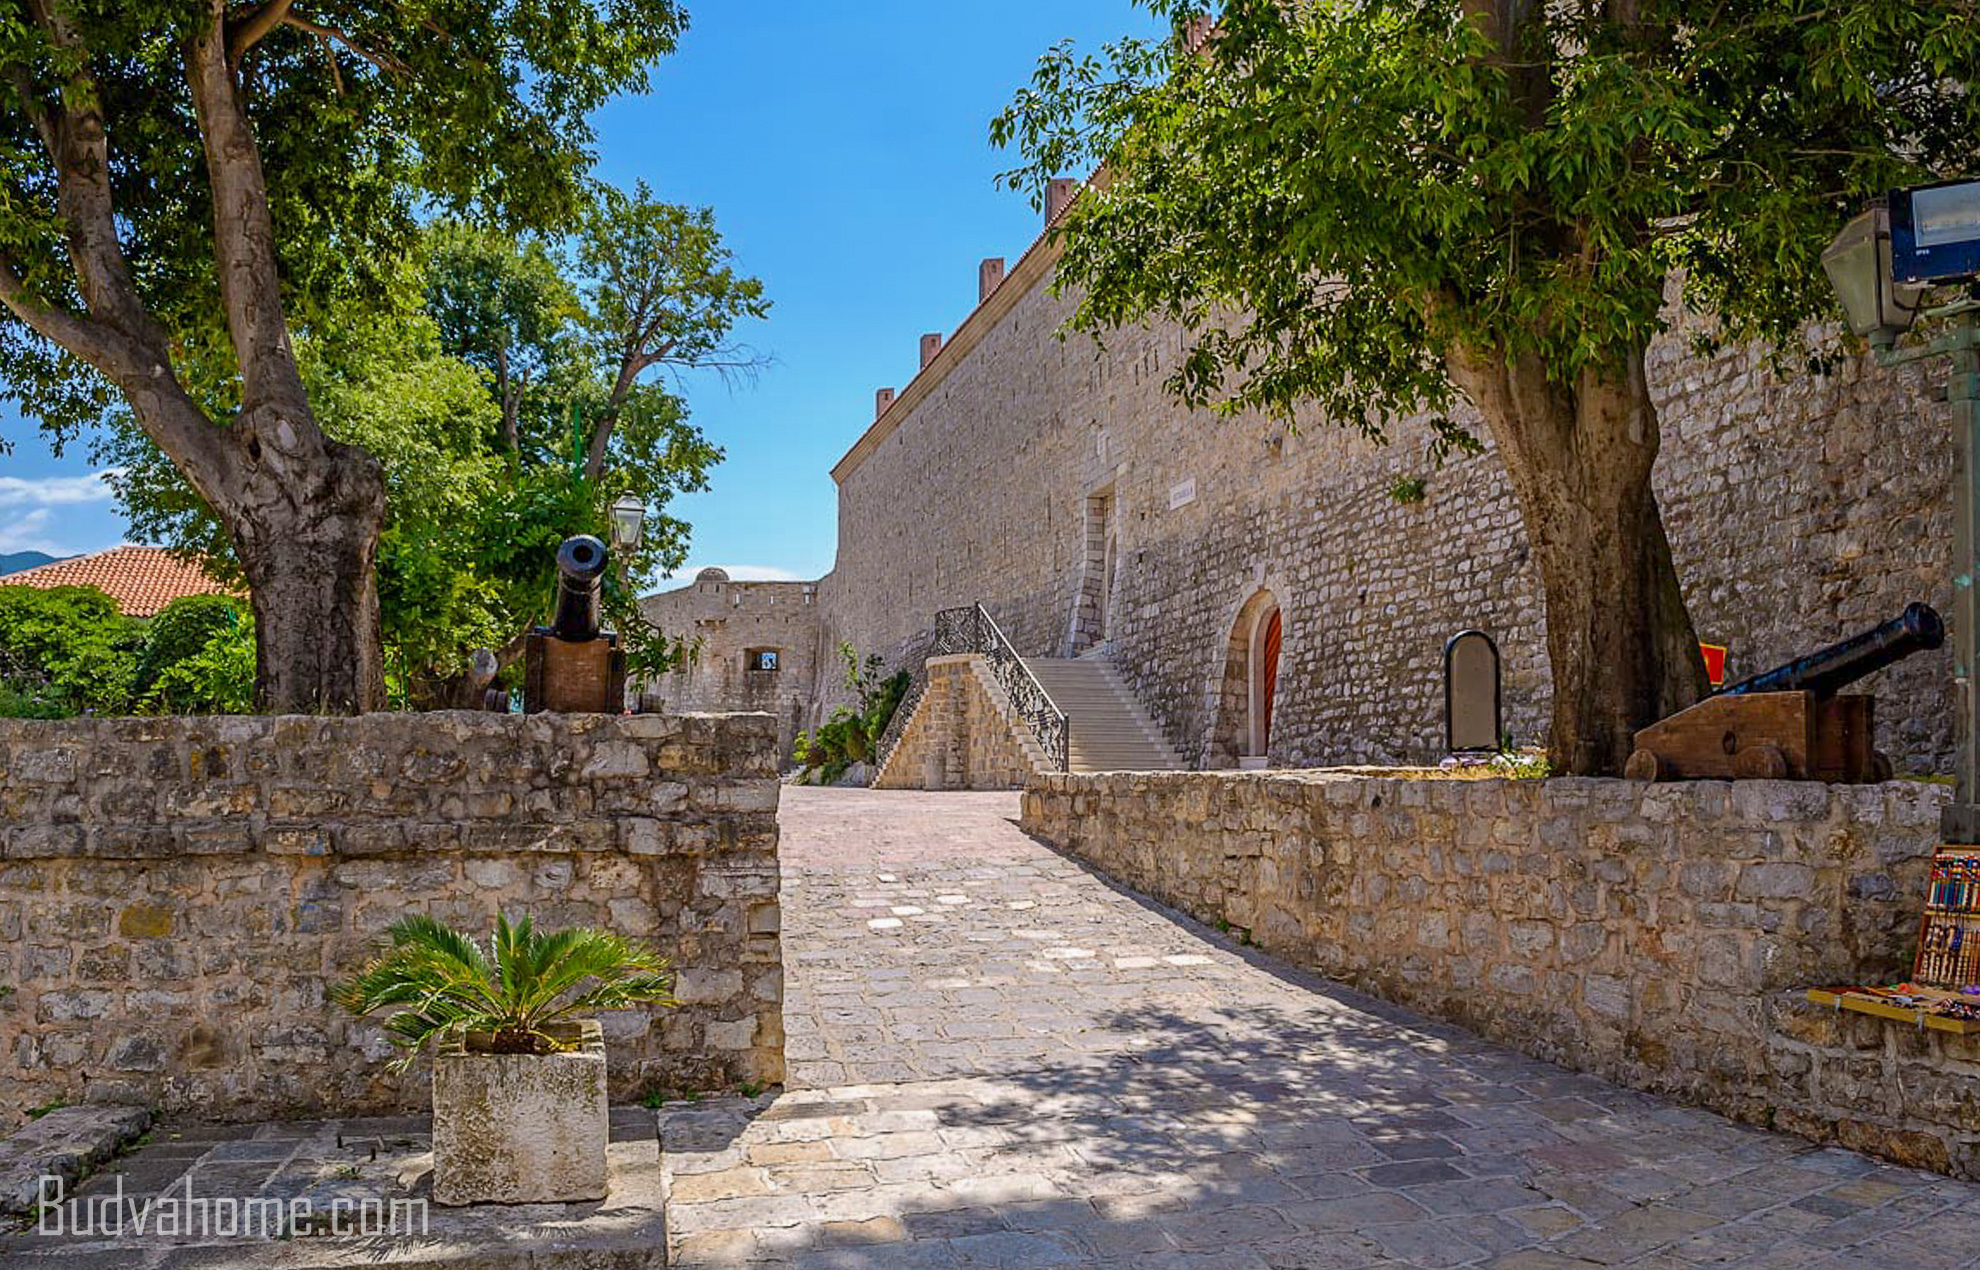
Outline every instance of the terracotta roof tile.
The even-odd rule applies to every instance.
[[[187,596],[233,593],[194,565],[181,562],[159,546],[126,545],[1,576],[0,585],[24,585],[42,588],[69,586],[94,586],[108,594],[127,617],[151,617],[173,600]]]

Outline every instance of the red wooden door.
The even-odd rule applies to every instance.
[[[1263,737],[1268,744],[1273,715],[1276,679],[1279,661],[1282,630],[1281,613],[1275,609],[1269,617],[1263,639],[1260,671],[1263,677],[1261,686]]]

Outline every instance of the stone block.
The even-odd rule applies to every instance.
[[[482,1203],[528,1204],[601,1200],[606,1197],[609,1123],[605,1051],[601,1027],[594,1021],[583,1023],[575,1050],[547,1055],[475,1053],[455,1041],[434,1058],[432,1082],[433,1200],[446,1206]]]

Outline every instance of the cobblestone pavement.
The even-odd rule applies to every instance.
[[[1297,973],[1120,891],[1017,831],[1015,795],[788,790],[783,814],[791,1090],[780,1097],[669,1106],[660,1119],[675,1264],[785,1263],[852,1270],[1037,1266],[1169,1270],[1341,1270],[1482,1265],[1493,1270],[1945,1268],[1980,1265],[1980,1188],[1742,1126],[1559,1069]]]

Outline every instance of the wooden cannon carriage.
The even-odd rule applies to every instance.
[[[1840,694],[1840,689],[1917,652],[1941,647],[1945,628],[1937,611],[1922,603],[1913,603],[1897,618],[1807,656],[1742,681],[1635,734],[1624,775],[1643,780],[1764,778],[1856,783],[1890,779],[1890,762],[1874,749],[1874,698],[1866,694]]]

